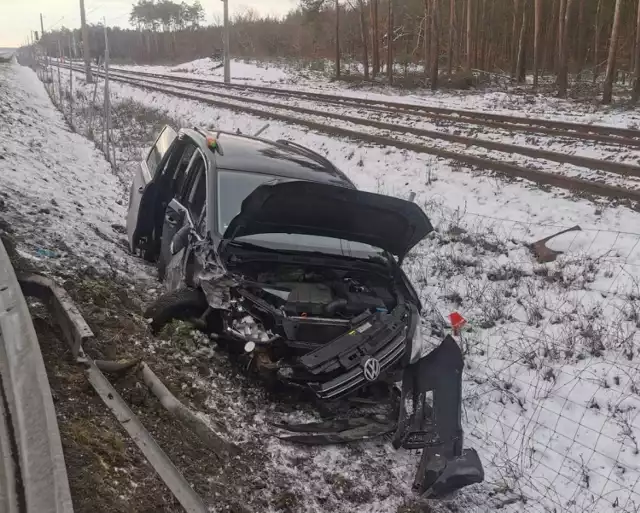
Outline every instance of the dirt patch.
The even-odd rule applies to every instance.
[[[75,364],[57,326],[52,322],[43,306],[32,303],[31,307],[34,323],[42,351],[56,409],[75,513],[123,513],[182,512],[181,508],[169,490],[151,468],[144,457],[90,386],[79,366]]]

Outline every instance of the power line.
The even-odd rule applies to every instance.
[[[59,20],[52,24],[47,27],[46,31],[48,31],[52,28],[57,25],[65,19],[65,16],[62,16]]]

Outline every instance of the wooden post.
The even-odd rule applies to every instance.
[[[71,60],[71,37],[69,37],[69,56],[70,54],[69,63],[69,67],[70,75],[69,73],[70,85],[70,98],[69,102],[70,108],[70,113],[69,124],[73,130],[73,68]]]
[[[108,33],[105,21],[104,27],[105,49],[105,74],[104,97],[104,104],[105,120],[104,124],[105,140],[103,150],[108,161],[111,162],[109,147],[110,143],[110,135],[111,121],[109,87],[109,54]]]
[[[61,42],[58,39],[58,57],[57,62],[58,80],[59,90],[58,88],[59,96],[59,106],[62,111],[63,108],[63,98],[62,94],[61,81],[60,62],[62,58]]]
[[[95,141],[95,136],[93,132],[93,119],[94,113],[97,94],[98,80],[96,78],[94,85],[94,89],[90,106],[88,133],[91,139]],[[97,66],[99,72],[99,62]]]

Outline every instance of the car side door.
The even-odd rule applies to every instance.
[[[147,155],[137,168],[135,173],[130,191],[127,218],[127,232],[129,244],[131,251],[136,251],[140,236],[139,226],[147,224],[140,218],[147,214],[154,194],[152,184],[162,165],[178,139],[178,135],[174,129],[169,126],[165,126]]]
[[[173,260],[180,255],[174,255],[172,249],[172,243],[177,233],[183,228],[193,228],[201,217],[206,198],[206,161],[200,150],[196,150],[190,160],[186,173],[186,179],[180,194],[173,198],[166,207],[163,223],[160,257],[158,268],[161,279],[165,277],[166,269],[174,264]]]

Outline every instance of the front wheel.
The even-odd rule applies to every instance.
[[[144,312],[145,318],[151,319],[151,330],[156,333],[173,320],[191,321],[200,317],[206,312],[208,305],[205,295],[200,289],[186,288],[181,288],[164,294],[155,300]]]

